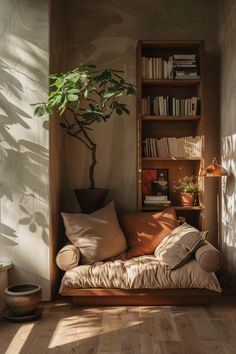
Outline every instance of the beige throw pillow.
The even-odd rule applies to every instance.
[[[105,206],[105,207],[90,214],[72,214],[62,213],[67,236],[72,243],[80,249],[81,257],[81,264],[91,264],[117,255],[126,250],[127,246],[125,237],[118,223],[115,210],[114,201]]]
[[[177,268],[181,266],[188,261],[193,253],[201,246],[204,241],[206,237],[207,232],[201,232],[195,228],[186,223],[184,223],[173,230],[167,237],[163,239],[157,247],[155,251],[155,257],[162,263],[166,264],[169,269],[173,269]]]

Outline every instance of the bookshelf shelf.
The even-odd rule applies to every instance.
[[[199,161],[202,159],[199,157],[143,157],[142,160],[145,161]]]
[[[172,207],[177,211],[191,211],[198,212],[202,211],[202,207],[200,206],[170,206]],[[148,211],[163,210],[163,207],[159,206],[143,206],[142,209],[144,211]]]
[[[200,171],[204,166],[205,159],[204,154],[205,129],[204,124],[204,41],[176,41],[172,40],[164,41],[146,41],[138,41],[137,50],[137,173],[137,209],[144,212],[162,210],[162,206],[148,205],[144,202],[155,196],[163,196],[170,201],[178,216],[185,217],[187,222],[200,229],[204,229],[205,210],[204,203],[204,182],[200,179],[200,196],[196,206],[181,206],[179,193],[173,189],[173,185],[181,178],[188,176],[198,176]],[[166,194],[158,182],[162,180],[165,182]],[[174,157],[182,155],[187,157]],[[194,78],[189,78],[190,74]]]
[[[163,116],[149,115],[145,115],[147,116],[143,116],[142,119],[144,121],[158,121],[162,122],[173,121],[196,121],[200,119],[200,116]]]
[[[200,79],[156,79],[143,79],[142,82],[143,85],[168,86],[195,86],[200,84]]]

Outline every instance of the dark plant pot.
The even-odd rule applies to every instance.
[[[180,193],[180,204],[183,206],[193,206],[194,204],[195,198],[195,194],[193,193],[189,193],[184,192]]]
[[[82,213],[91,213],[103,207],[108,193],[108,189],[75,189],[74,192],[79,203],[81,210]]]
[[[42,297],[42,290],[40,285],[28,283],[22,283],[24,284],[19,284],[7,287],[5,290],[5,300],[8,307],[10,311],[13,315],[20,316],[24,316],[33,314],[37,309]]]

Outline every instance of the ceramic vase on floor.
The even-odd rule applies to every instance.
[[[6,319],[17,322],[22,322],[34,319],[40,316],[40,312],[38,308],[40,303],[42,295],[42,291],[41,286],[37,284],[27,283],[23,283],[7,287],[5,290],[5,299],[8,310],[4,314]]]

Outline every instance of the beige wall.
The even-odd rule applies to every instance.
[[[48,90],[49,54],[49,34],[48,1],[24,0],[0,0],[0,124],[0,244],[0,256],[12,257],[14,265],[10,272],[10,282],[36,282],[42,285],[45,300],[50,298],[49,247],[49,207],[48,168],[49,160],[48,117],[41,119],[33,119],[33,110],[31,103],[42,101],[46,98]]]
[[[136,45],[138,39],[204,39],[206,43],[206,120],[207,138],[206,143],[208,164],[217,151],[218,97],[217,85],[218,70],[217,37],[217,4],[214,0],[188,1],[155,0],[139,1],[112,1],[108,0],[98,1],[91,0],[83,1],[68,0],[65,13],[66,19],[66,38],[67,68],[74,68],[82,61],[94,61],[99,68],[110,67],[124,70],[126,79],[135,84],[136,78]],[[134,210],[136,206],[136,105],[135,98],[131,98],[126,101],[130,107],[131,113],[130,117],[122,118],[115,117],[108,124],[94,125],[94,133],[98,146],[98,164],[96,168],[96,175],[97,187],[108,187],[110,191],[110,198],[114,198],[119,208],[123,210]],[[65,141],[65,150],[66,166],[65,170],[66,178],[63,201],[64,209],[72,211],[79,210],[72,189],[78,187],[88,187],[88,168],[90,161],[90,155],[79,142],[68,137]],[[215,185],[206,180],[208,193],[206,200],[207,213],[206,228],[210,230],[210,240],[215,244],[216,238],[216,214],[214,206],[215,200]]]
[[[220,93],[221,101],[220,111],[221,127],[221,145],[222,163],[230,172],[231,176],[227,178],[223,177],[221,181],[222,191],[222,195],[221,234],[221,240],[225,263],[223,277],[228,287],[236,287],[236,200],[235,187],[236,165],[236,42],[235,38],[236,28],[236,0],[228,0],[223,2],[219,1],[219,40],[221,63],[220,70],[221,86],[220,84],[221,95]]]

